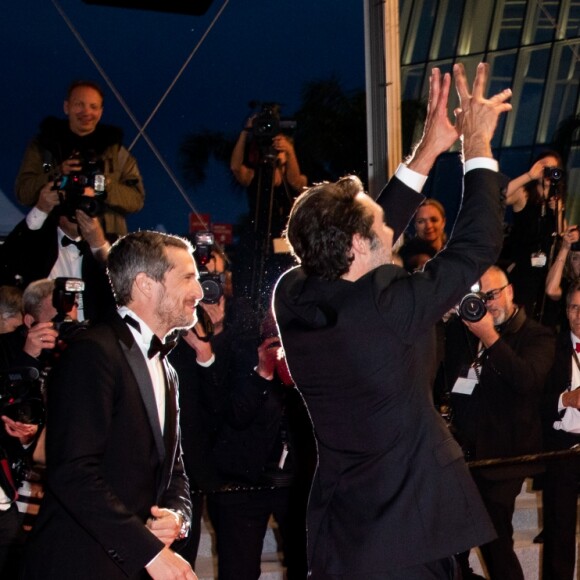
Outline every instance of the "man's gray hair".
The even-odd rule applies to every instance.
[[[54,280],[50,279],[41,279],[30,283],[23,292],[22,303],[23,313],[31,315],[36,321],[40,317],[40,313],[42,306],[42,302],[49,296],[51,296],[54,290],[55,284]]]
[[[128,305],[132,299],[131,295],[134,281],[139,273],[144,273],[152,279],[158,282],[163,281],[165,275],[173,266],[167,255],[166,248],[171,247],[182,249],[192,253],[194,249],[188,240],[180,237],[159,232],[149,231],[140,231],[127,234],[114,243],[108,256],[107,272],[118,305]]]

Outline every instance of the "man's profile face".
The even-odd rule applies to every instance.
[[[485,293],[492,291],[496,291],[497,298],[487,300],[486,305],[488,311],[493,319],[495,327],[501,325],[511,317],[515,309],[513,301],[513,289],[506,277],[502,272],[491,270],[487,270],[483,275],[481,279],[481,291]]]
[[[580,338],[580,291],[574,291],[570,297],[569,305],[567,305],[566,312],[568,320],[569,320],[570,328],[574,335]]]
[[[375,237],[370,243],[371,257],[369,271],[379,266],[393,262],[392,261],[393,230],[384,223],[384,211],[375,201],[366,194],[361,193],[357,195],[357,200],[361,202],[365,207],[366,211],[373,215],[373,224],[371,229]]]
[[[101,118],[103,110],[103,102],[99,93],[94,88],[81,86],[74,89],[71,94],[69,99],[64,102],[64,112],[68,117],[70,130],[74,133],[80,136],[88,135],[94,131]]]
[[[156,282],[155,313],[165,333],[178,328],[191,328],[196,322],[196,307],[203,296],[203,291],[198,280],[198,274],[194,259],[190,252],[185,249],[174,247],[165,248],[169,262],[174,266],[166,272],[162,282]]]

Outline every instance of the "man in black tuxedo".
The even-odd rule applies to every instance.
[[[78,208],[72,215],[62,213],[58,193],[52,188],[52,182],[42,188],[37,203],[27,215],[14,229],[0,248],[0,283],[25,287],[33,281],[44,278],[70,277],[83,279],[85,283],[85,291],[82,297],[83,301],[79,306],[79,320],[89,320],[94,321],[114,311],[114,301],[105,271],[106,260],[110,247],[98,218],[90,216]]]
[[[536,453],[541,450],[541,428],[540,405],[545,380],[552,363],[554,354],[554,336],[550,329],[527,317],[525,310],[513,302],[514,292],[504,271],[493,265],[481,276],[480,289],[487,296],[485,317],[473,322],[454,319],[449,322],[446,331],[444,368],[451,396],[453,420],[457,436],[469,460],[500,458]],[[480,547],[491,580],[524,580],[523,572],[514,549],[512,520],[516,497],[520,493],[525,478],[541,471],[539,465],[522,464],[516,465],[476,469],[471,471],[498,535],[497,539]],[[469,578],[466,554],[461,557],[464,567],[464,577]]]
[[[554,362],[547,379],[544,403],[542,407],[545,413],[546,447],[548,451],[559,451],[569,449],[580,444],[580,368],[580,285],[577,281],[571,287],[566,297],[566,314],[571,328],[559,334]],[[547,580],[573,580],[576,561],[576,533],[578,490],[580,482],[580,456],[575,455],[548,462],[544,480],[543,501],[544,541],[542,565],[542,579]]]
[[[286,236],[302,265],[284,274],[275,291],[274,306],[289,369],[308,406],[318,443],[318,465],[311,490],[308,518],[308,559],[311,580],[411,580],[455,577],[453,554],[492,539],[495,534],[463,459],[461,449],[434,408],[431,391],[434,368],[434,325],[498,257],[502,239],[500,194],[503,185],[489,146],[500,114],[510,109],[508,89],[489,99],[483,97],[488,67],[480,63],[471,97],[462,66],[457,63],[453,70],[461,104],[454,127],[446,117],[451,78],[434,69],[431,77],[429,106],[424,135],[407,167],[399,168],[377,203],[347,180],[312,187],[297,199],[290,215]],[[463,205],[448,245],[419,272],[411,274],[392,264],[392,242],[401,234],[423,197],[403,182],[410,176],[426,175],[438,155],[449,148],[462,133],[465,168]]]
[[[108,321],[79,334],[77,340],[70,344],[55,367],[48,385],[47,448],[47,490],[31,540],[25,567],[25,578],[60,579],[171,578],[196,579],[188,563],[169,548],[173,542],[186,534],[190,518],[189,486],[183,470],[178,424],[176,375],[164,356],[167,345],[163,340],[177,328],[190,328],[195,322],[196,305],[203,296],[190,244],[181,238],[153,232],[143,231],[127,235],[114,244],[109,255],[108,272],[120,310]]]

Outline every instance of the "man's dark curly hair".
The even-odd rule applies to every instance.
[[[362,184],[356,176],[348,176],[335,183],[322,183],[309,188],[298,197],[291,211],[285,234],[292,248],[293,253],[299,260],[303,269],[307,275],[316,275],[329,280],[335,280],[347,273],[353,260],[352,251],[352,237],[357,233],[373,242],[376,236],[372,230],[374,218],[356,198],[357,194],[363,192]]]

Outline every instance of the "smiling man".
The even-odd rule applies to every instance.
[[[48,385],[47,450],[48,486],[26,560],[25,578],[59,579],[174,578],[191,580],[197,578],[188,563],[170,549],[172,542],[186,536],[191,515],[188,482],[183,470],[177,415],[177,376],[165,357],[167,349],[166,337],[176,329],[190,328],[196,321],[196,306],[203,295],[189,242],[175,236],[143,231],[127,235],[114,244],[109,254],[108,273],[120,310],[109,322],[87,330],[66,349]]]
[[[38,202],[41,190],[50,190],[59,179],[72,173],[86,173],[87,162],[99,162],[105,175],[106,205],[102,221],[106,234],[127,234],[125,218],[127,214],[139,211],[143,207],[145,194],[140,173],[135,159],[122,144],[122,131],[116,127],[99,123],[103,112],[103,92],[97,84],[91,81],[76,81],[69,88],[63,106],[66,119],[48,117],[42,121],[39,133],[27,148],[15,185],[17,200],[24,205],[33,206]]]

